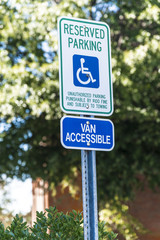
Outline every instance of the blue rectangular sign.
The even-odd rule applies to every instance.
[[[113,149],[114,145],[114,127],[113,123],[109,120],[103,119],[98,119],[90,118],[82,117],[84,118],[78,117],[74,117],[66,116],[61,119],[61,142],[64,147],[70,149],[78,149],[93,150],[106,151],[110,151]]]

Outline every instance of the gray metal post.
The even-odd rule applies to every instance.
[[[96,153],[95,151],[81,150],[81,154],[82,174],[82,184],[83,204],[83,209],[84,229],[84,240],[98,240],[98,218],[97,197],[97,191],[96,170]]]

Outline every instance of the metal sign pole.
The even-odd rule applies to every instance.
[[[83,204],[83,209],[84,229],[84,240],[98,240],[98,218],[97,197],[97,192],[96,171],[96,153],[95,151],[81,150],[81,154],[82,174],[82,184]]]

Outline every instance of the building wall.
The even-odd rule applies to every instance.
[[[77,211],[82,212],[83,209],[82,204],[82,196],[81,191],[82,193],[81,182],[81,178],[80,176],[77,180],[76,184],[79,186],[78,190],[75,195],[71,194],[68,187],[65,187],[65,188],[61,185],[57,186],[56,189],[56,193],[53,197],[51,191],[48,191],[48,184],[41,179],[39,178],[32,182],[33,206],[32,204],[32,226],[35,220],[36,222],[36,211],[45,211],[46,208],[49,208],[49,206],[57,206],[55,207],[59,210],[57,211],[63,211],[64,213],[72,211],[73,209]]]
[[[158,190],[155,192],[151,191],[147,186],[145,186],[144,191],[137,191],[135,199],[133,202],[130,202],[129,207],[131,215],[138,219],[144,226],[148,231],[148,233],[147,234],[143,236],[139,236],[139,239],[142,240],[160,240],[160,190]]]
[[[48,187],[48,183],[43,181],[43,180],[39,178],[38,177],[36,181],[32,181],[32,194],[33,198],[32,211],[32,226],[36,219],[36,211],[45,211],[45,209],[49,207],[49,200]]]
[[[70,194],[68,187],[64,188],[60,185],[56,188],[56,195],[53,197],[51,192],[48,192],[48,184],[40,179],[33,181],[33,196],[32,219],[32,224],[36,219],[36,211],[43,211],[50,206],[55,206],[59,211],[63,211],[65,213],[74,209],[81,212],[83,210],[82,206],[81,185],[81,176],[77,180],[77,185],[79,186],[79,190],[74,197]],[[129,203],[130,214],[139,220],[149,232],[146,235],[140,236],[138,240],[160,240],[160,190],[157,190],[157,192],[152,192],[146,185],[143,191],[137,191],[136,196],[134,201]]]

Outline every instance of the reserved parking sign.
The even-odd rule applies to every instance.
[[[108,116],[112,114],[113,110],[113,95],[112,91],[111,68],[110,36],[110,31],[108,26],[106,23],[74,18],[62,17],[58,20],[59,40],[59,54],[60,64],[59,68],[60,78],[60,104],[63,111],[67,113],[90,115],[97,115]]]

